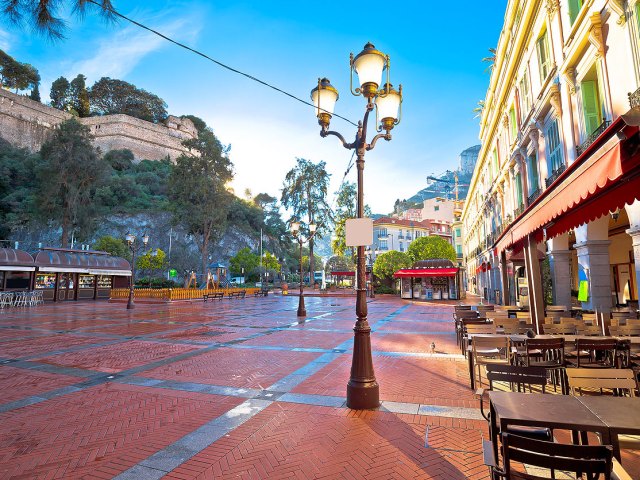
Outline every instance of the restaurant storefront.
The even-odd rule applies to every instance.
[[[42,291],[44,300],[49,301],[83,300],[88,299],[108,299],[112,288],[122,288],[128,286],[128,280],[131,275],[131,266],[127,260],[109,255],[105,252],[42,248],[33,256],[26,252],[13,249],[0,249],[0,290],[22,291],[35,290]]]

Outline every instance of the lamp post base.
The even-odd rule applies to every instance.
[[[127,309],[134,309],[135,307],[135,306],[134,302],[132,298],[129,298],[127,305]]]
[[[347,385],[346,404],[348,408],[355,409],[373,409],[378,408],[380,404],[379,395],[379,386],[375,378],[371,352],[370,332],[370,328],[366,319],[364,322],[358,321],[354,330],[354,347],[352,359],[351,377]]]
[[[304,298],[303,294],[300,294],[298,307],[297,314],[298,317],[303,317],[307,315],[306,311]]]

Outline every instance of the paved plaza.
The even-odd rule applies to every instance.
[[[385,479],[431,478],[436,479],[488,478],[480,450],[488,429],[470,389],[466,363],[457,350],[450,305],[413,304],[384,296],[369,301],[374,361],[382,403],[379,411],[356,411],[345,408],[345,394],[350,365],[355,298],[307,297],[307,321],[299,322],[296,316],[297,297],[273,297],[174,304],[138,304],[129,312],[122,303],[95,302],[52,304],[0,312],[0,478],[98,478],[143,479],[248,478],[255,479],[306,478]]]

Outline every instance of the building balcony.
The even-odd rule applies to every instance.
[[[594,143],[597,139],[606,129],[612,122],[606,119],[594,132],[592,132],[582,144],[576,147],[576,152],[578,158],[586,151],[588,147]]]
[[[400,234],[399,236],[398,234],[398,239],[404,239],[405,237],[404,236]]]
[[[525,208],[524,204],[521,205],[515,209],[514,214],[514,218],[516,218],[522,214],[524,212]]]
[[[536,188],[528,197],[528,203],[529,205],[535,201],[541,194],[542,192],[540,188]]]
[[[388,251],[388,247],[386,246],[379,246],[378,250],[383,251]]]
[[[566,165],[563,164],[555,170],[552,173],[545,181],[545,184],[547,188],[566,170]]]

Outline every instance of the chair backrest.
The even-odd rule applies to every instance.
[[[495,308],[494,305],[478,305],[477,307],[477,311],[480,312],[494,311]]]
[[[529,319],[531,315],[530,316],[530,312],[516,312],[516,318],[521,319]]]
[[[546,307],[547,312],[552,312],[550,311],[559,312],[566,312],[570,309],[566,306],[562,305],[550,305]]]
[[[613,326],[609,327],[610,334],[613,336],[640,336],[640,325],[625,325],[623,326]]]
[[[501,435],[505,473],[507,479],[524,478],[535,480],[549,478],[548,476],[527,475],[518,477],[516,472],[512,471],[512,462],[539,467],[546,469],[572,472],[578,474],[586,473],[589,478],[600,478],[600,474],[604,480],[610,480],[613,466],[613,456],[612,447],[607,445],[581,445],[563,444],[533,439],[504,432]]]
[[[571,324],[544,324],[543,328],[545,334],[558,335],[571,335],[575,334],[576,330],[575,325]]]
[[[572,395],[582,395],[582,388],[597,390],[597,393],[603,389],[615,389],[619,390],[626,389],[631,397],[635,397],[637,386],[633,370],[629,369],[596,369],[574,368],[567,368],[566,371]]]
[[[455,311],[453,315],[455,320],[459,321],[464,319],[468,319],[470,318],[474,319],[478,318],[478,314],[476,311],[466,310],[462,310],[460,311]]]
[[[455,305],[454,308],[457,311],[470,311],[471,309],[471,305]]]
[[[557,363],[558,366],[564,366],[564,349],[565,343],[564,338],[560,337],[561,338],[529,338],[525,339],[525,353],[527,366],[531,365],[531,361],[533,356],[533,363],[539,359],[544,361],[548,364],[551,362]]]
[[[521,385],[533,385],[540,386],[544,394],[547,381],[547,370],[543,367],[527,367],[496,364],[490,364],[486,366],[487,378],[489,381],[489,388],[493,390],[493,382],[505,382],[518,387],[519,391]]]
[[[596,313],[583,313],[582,316],[582,321],[586,324],[596,324],[597,322],[597,318]]]
[[[516,326],[519,322],[518,319],[514,318],[510,318],[505,316],[499,316],[489,315],[488,314],[487,319],[491,321],[498,326],[503,326],[507,325],[516,324]]]
[[[576,325],[576,331],[578,335],[593,336],[597,336],[602,335],[602,331],[600,326],[594,325]]]
[[[474,335],[472,343],[472,352],[477,364],[478,357],[486,356],[487,355],[496,356],[496,351],[501,358],[508,358],[510,351],[510,342],[509,338],[505,336],[487,335]]]
[[[601,366],[612,365],[615,360],[616,353],[617,341],[615,338],[608,337],[606,338],[577,338],[576,343],[576,349],[578,352],[587,351],[592,359],[592,361],[587,360],[586,362],[581,354],[577,354],[577,362],[578,368],[585,364],[597,364]],[[605,355],[599,355],[599,353],[603,353]]]
[[[485,324],[469,324],[465,325],[465,329],[468,334],[496,334],[496,325],[484,323]]]

